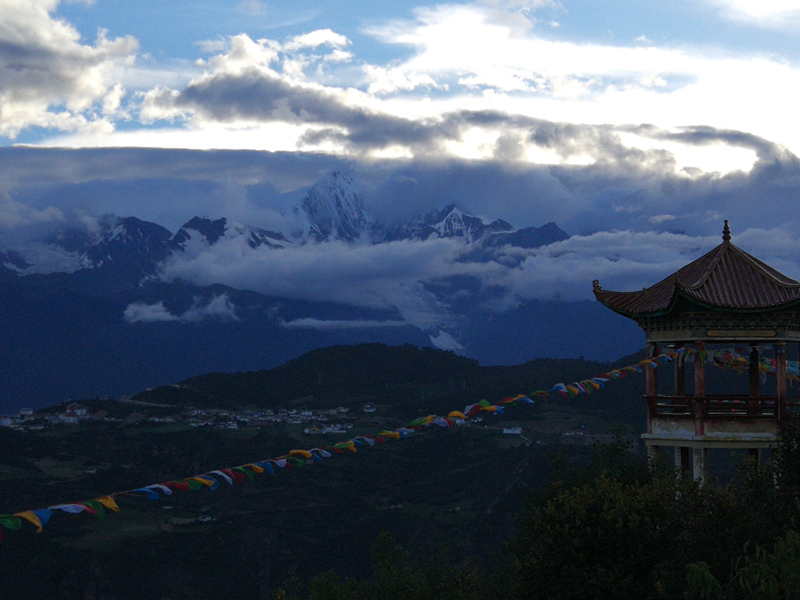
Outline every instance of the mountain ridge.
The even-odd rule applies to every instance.
[[[127,271],[125,277],[128,284],[136,286],[143,278],[155,275],[160,264],[175,253],[185,252],[192,244],[197,251],[222,243],[236,243],[243,238],[251,249],[285,249],[311,243],[333,242],[381,244],[396,241],[425,241],[432,237],[456,239],[490,254],[505,246],[533,249],[568,239],[568,235],[553,222],[537,227],[527,227],[518,230],[502,219],[486,222],[480,217],[464,212],[455,204],[417,214],[403,224],[385,225],[366,211],[363,200],[351,175],[335,172],[308,188],[305,196],[292,210],[302,223],[289,234],[242,224],[224,217],[217,218],[194,216],[182,225],[174,234],[159,224],[128,216],[107,215],[87,224],[64,226],[37,243],[0,249],[0,266],[21,275],[72,272],[87,269],[109,268],[108,262],[125,264]]]
[[[357,182],[341,174],[332,174],[296,204],[298,220],[308,220],[296,235],[242,224],[229,218],[192,217],[174,233],[157,224],[130,217],[84,218],[79,228],[67,226],[27,245],[0,244],[0,347],[14,348],[0,364],[0,402],[12,406],[38,406],[69,397],[131,393],[214,370],[226,372],[274,367],[315,348],[339,344],[368,343],[410,344],[448,349],[487,365],[511,364],[537,357],[588,357],[607,361],[641,346],[641,333],[635,325],[592,301],[571,302],[518,299],[501,311],[495,308],[500,290],[474,274],[482,269],[512,275],[532,250],[569,238],[555,223],[519,229],[500,219],[492,221],[463,212],[456,204],[418,214],[401,225],[386,226],[368,214]],[[341,260],[369,262],[369,276],[380,280],[384,267],[407,277],[389,281],[393,287],[369,288],[360,275],[344,270],[353,289],[333,299],[324,288],[311,293],[278,284],[249,288],[247,278],[224,280],[191,276],[210,266],[223,272],[238,269],[249,259],[262,269],[255,276],[280,279],[280,269],[306,268],[311,280],[300,283],[313,288],[317,274],[334,286]],[[432,260],[444,249],[463,274],[414,276],[413,259]],[[381,264],[399,251],[407,264]],[[583,331],[581,336],[563,336],[562,331]],[[322,272],[312,263],[323,262]],[[365,256],[366,249],[381,250]]]

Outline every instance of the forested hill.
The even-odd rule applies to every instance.
[[[231,374],[211,373],[147,391],[135,396],[136,400],[184,406],[225,408],[247,406],[267,408],[304,407],[332,408],[339,406],[357,408],[368,402],[402,409],[404,413],[449,411],[483,398],[495,402],[509,395],[527,394],[539,389],[550,389],[555,383],[581,380],[642,359],[644,354],[625,357],[614,363],[602,363],[580,359],[536,359],[517,366],[482,366],[476,361],[451,352],[409,345],[360,344],[334,346],[313,351],[274,369]],[[610,410],[620,421],[637,422],[644,418],[643,382],[639,376],[612,382],[605,390],[567,402]],[[550,396],[549,402],[558,402],[561,398]]]

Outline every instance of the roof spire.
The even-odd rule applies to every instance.
[[[728,220],[724,220],[723,237],[722,235],[723,242],[729,242],[731,238],[730,231],[728,223]]]

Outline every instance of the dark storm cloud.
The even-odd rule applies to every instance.
[[[683,231],[695,235],[716,231],[719,218],[733,218],[748,226],[767,228],[777,224],[793,227],[797,221],[786,208],[800,200],[800,161],[784,148],[746,133],[699,127],[672,132],[648,126],[626,127],[560,124],[489,111],[449,114],[443,124],[429,125],[427,136],[412,128],[403,139],[433,140],[441,128],[449,139],[457,131],[480,124],[491,126],[502,124],[565,156],[587,151],[599,158],[590,165],[533,165],[500,156],[494,160],[470,161],[433,155],[407,160],[374,160],[305,153],[275,153],[248,151],[200,151],[132,148],[69,150],[0,147],[0,189],[8,200],[0,209],[20,215],[21,204],[41,212],[51,208],[64,212],[78,209],[91,214],[116,213],[158,221],[173,230],[194,215],[225,216],[273,229],[266,211],[283,211],[284,192],[301,191],[333,170],[350,170],[363,185],[367,208],[386,222],[406,219],[415,213],[455,203],[465,210],[490,218],[503,218],[520,228],[555,221],[568,232],[586,234],[605,229]],[[627,147],[619,136],[624,133],[697,145],[721,144],[751,149],[758,155],[750,172],[734,171],[726,174],[677,172],[671,153]],[[384,140],[396,130],[386,129]]]
[[[347,104],[340,96],[326,89],[293,85],[282,79],[253,70],[240,75],[220,74],[189,85],[176,96],[162,95],[158,101],[182,110],[189,109],[206,118],[224,122],[245,120],[293,122],[335,126],[347,129],[345,136],[335,130],[316,132],[318,139],[327,138],[345,139],[354,148],[372,149],[394,144],[417,146],[427,146],[446,132],[446,127],[430,125]]]

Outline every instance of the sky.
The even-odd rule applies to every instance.
[[[729,219],[736,244],[800,279],[800,225],[794,208],[800,205],[800,120],[795,117],[800,85],[800,0],[607,0],[479,0],[472,2],[329,0],[138,0],[0,0],[0,246],[65,223],[111,213],[156,221],[174,231],[194,215],[223,216],[258,226],[277,227],[290,201],[332,170],[348,170],[361,183],[367,209],[384,220],[400,219],[454,202],[467,212],[525,227],[554,221],[573,238],[556,247],[531,254],[501,276],[514,297],[590,297],[593,278],[627,290],[649,284],[719,243],[723,219]],[[385,254],[337,248],[348,272],[329,271],[332,286],[375,278],[375,261],[387,261]],[[404,269],[403,283],[443,274],[458,261],[454,258],[417,274]],[[496,284],[497,274],[482,275],[485,285]]]

